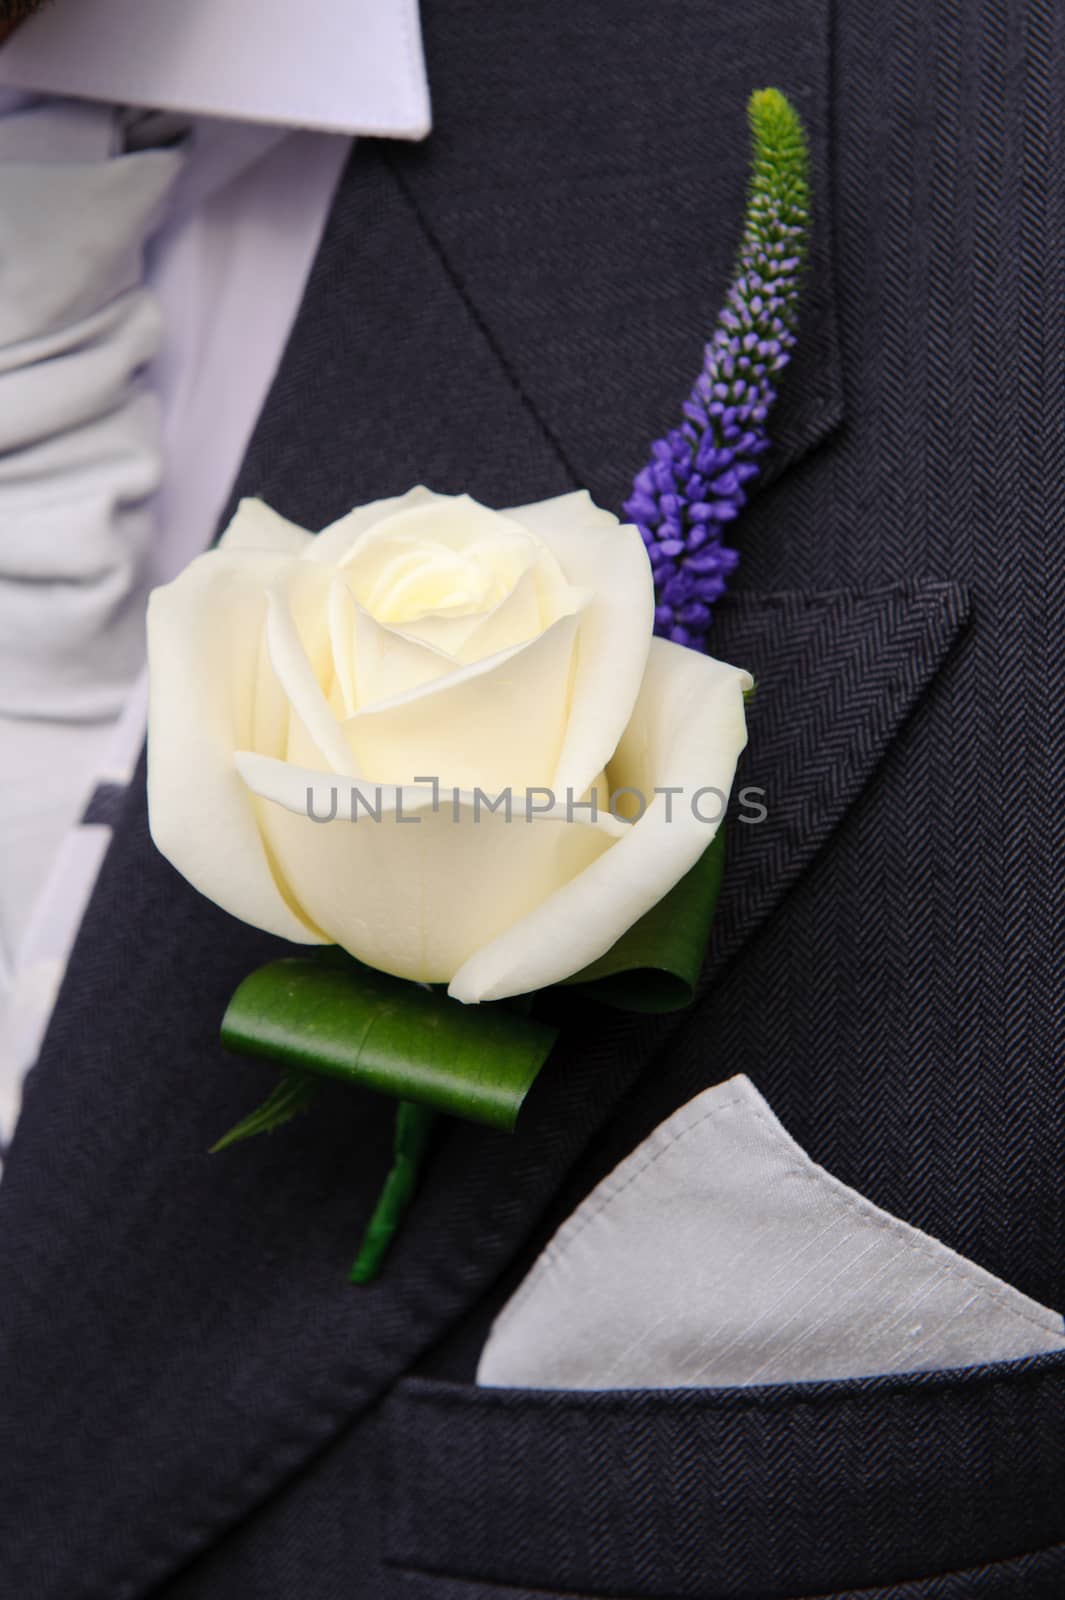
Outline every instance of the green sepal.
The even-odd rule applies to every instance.
[[[640,1012],[662,1013],[680,1009],[692,1002],[706,949],[725,866],[725,831],[722,825],[695,866],[597,961],[566,981],[607,1005]]]
[[[556,1030],[498,1003],[467,1007],[441,992],[371,970],[338,952],[329,959],[284,958],[250,973],[234,994],[222,1022],[222,1042],[231,1051],[274,1061],[291,1072],[323,1074],[445,1112],[510,1131],[527,1093],[555,1042]]]
[[[273,1131],[307,1110],[312,1102],[316,1087],[315,1080],[302,1070],[288,1070],[267,1099],[220,1138],[211,1148],[210,1153],[217,1153],[242,1140]]]

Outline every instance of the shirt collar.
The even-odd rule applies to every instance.
[[[0,86],[219,117],[348,133],[419,139],[430,130],[430,107],[416,0],[312,0],[297,7],[286,0],[78,0],[59,0],[27,20],[0,50]]]

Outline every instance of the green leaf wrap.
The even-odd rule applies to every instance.
[[[235,992],[222,1023],[222,1041],[229,1050],[266,1059],[287,1068],[332,1076],[441,1111],[508,1130],[512,1129],[525,1096],[555,1042],[556,1030],[499,1004],[466,1007],[443,993],[378,973],[347,958],[332,960],[293,957],[273,962],[250,974]]]

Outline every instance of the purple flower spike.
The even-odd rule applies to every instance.
[[[809,220],[808,150],[801,122],[786,98],[775,89],[754,93],[748,106],[753,142],[752,178],[738,265],[712,337],[705,348],[704,365],[683,408],[681,424],[651,445],[651,460],[637,476],[622,514],[638,527],[649,553],[656,590],[655,633],[674,642],[704,650],[713,606],[740,558],[737,551],[721,542],[721,531],[739,515],[757,478],[760,459],[770,443],[766,421],[776,397],[776,378],[789,361],[795,340],[800,274]]]

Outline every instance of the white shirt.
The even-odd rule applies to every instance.
[[[143,608],[149,587],[168,580],[210,543],[293,323],[352,134],[422,138],[430,113],[415,0],[211,0],[76,0],[40,10],[0,48],[0,186],[8,185],[0,228],[20,229],[7,256],[20,293],[0,291],[15,320],[0,332],[0,424],[26,433],[9,442],[0,475],[0,608],[12,607],[0,727],[0,1149],[13,1130],[23,1077],[35,1058],[111,829],[76,824],[97,783],[127,781],[144,737]],[[64,253],[51,221],[97,204],[93,183],[112,189],[119,105],[173,111],[189,132],[176,150],[121,157],[120,177],[136,168],[117,216],[138,248],[118,261],[102,253],[104,274],[80,303],[62,278]],[[17,582],[40,577],[35,560],[96,560],[95,539],[120,552],[128,590],[114,624],[94,632],[62,611],[62,585]],[[75,471],[96,485],[106,460],[108,518],[89,519]],[[60,197],[36,238],[31,205],[47,182]],[[27,684],[23,695],[15,637],[25,627]],[[101,318],[115,372],[99,371]],[[79,526],[54,498],[68,481]],[[84,415],[67,416],[84,392]]]

